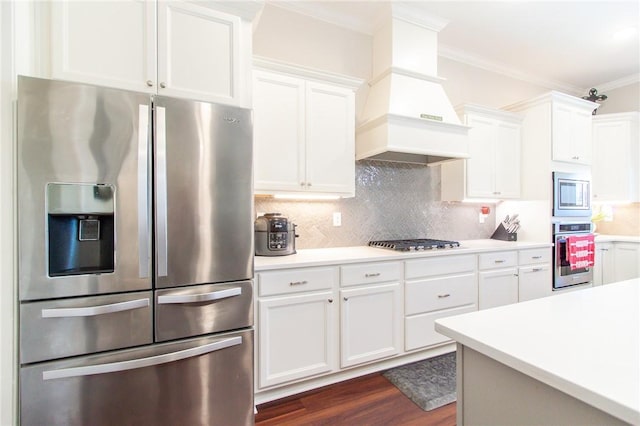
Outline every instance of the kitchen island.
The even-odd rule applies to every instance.
[[[588,425],[640,424],[640,278],[608,285],[496,308],[436,320],[436,331],[457,341],[458,379],[458,424],[575,424]]]

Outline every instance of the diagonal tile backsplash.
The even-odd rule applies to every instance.
[[[440,201],[440,166],[433,166],[366,160],[356,162],[355,198],[326,201],[303,201],[281,200],[264,197],[255,197],[255,210],[262,213],[279,212],[298,225],[297,230],[299,237],[296,241],[296,248],[317,248],[364,245],[371,240],[407,238],[432,238],[457,240],[489,238],[495,228],[495,205],[489,204],[491,211],[484,224],[477,223],[481,204],[474,204]],[[342,214],[342,226],[336,228],[331,224],[334,211]]]

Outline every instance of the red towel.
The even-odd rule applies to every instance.
[[[567,249],[567,256],[571,269],[572,270],[591,267],[594,265],[594,257],[595,249],[594,236],[590,234],[583,236],[568,236],[566,245]]]

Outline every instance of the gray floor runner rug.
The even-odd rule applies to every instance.
[[[415,403],[425,411],[429,411],[450,403],[456,401],[456,353],[453,352],[425,360],[394,368],[382,374],[386,378]]]

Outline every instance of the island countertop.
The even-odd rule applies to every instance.
[[[632,424],[640,424],[640,278],[593,288],[436,320],[435,329],[459,343],[622,420]]]

